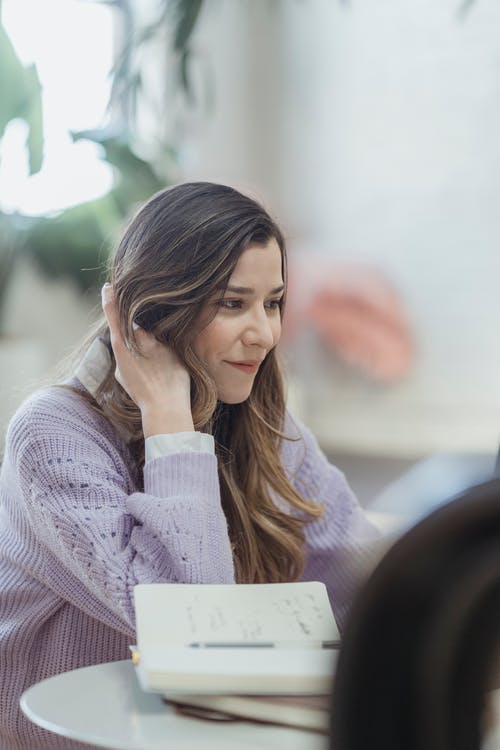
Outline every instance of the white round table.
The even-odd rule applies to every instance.
[[[294,729],[254,724],[242,721],[224,723],[205,721],[176,714],[173,708],[164,703],[160,695],[146,693],[141,690],[130,659],[78,669],[49,678],[31,687],[22,694],[20,705],[27,717],[36,724],[59,735],[100,747],[124,750],[327,750],[328,742],[324,735]]]

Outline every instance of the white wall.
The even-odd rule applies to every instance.
[[[331,0],[206,0],[194,47],[193,74],[200,94],[214,88],[214,106],[210,112],[203,108],[164,106],[165,132],[180,144],[180,179],[211,179],[230,183],[260,195],[287,229],[292,256],[313,262],[316,255],[377,263],[398,286],[416,333],[419,358],[410,379],[394,387],[379,387],[342,366],[314,335],[304,336],[290,357],[295,401],[324,444],[332,450],[411,456],[438,450],[493,451],[500,434],[500,296],[496,290],[500,276],[500,83],[500,4],[495,0],[477,0],[465,19],[457,18],[458,0],[353,0],[348,5]],[[12,291],[8,332],[36,342],[23,366],[2,365],[2,387],[12,381],[18,394],[31,384],[31,370],[43,372],[86,331],[90,317],[90,303],[57,286],[33,280],[28,269]],[[161,78],[159,53],[150,71]]]
[[[16,272],[7,292],[0,344],[0,452],[3,448],[5,429],[10,418],[19,404],[41,385],[53,382],[56,366],[76,349],[85,336],[90,325],[98,316],[98,300],[91,295],[83,296],[70,283],[58,280],[51,280],[40,274],[34,265],[26,261],[17,265]]]
[[[460,0],[354,0],[348,5],[330,0],[279,1],[219,0],[206,5],[196,42],[200,65],[212,69],[217,106],[210,116],[186,111],[176,125],[182,143],[183,177],[223,180],[259,192],[282,220],[291,238],[292,252],[303,259],[316,253],[378,264],[397,284],[416,332],[419,358],[411,379],[393,388],[380,388],[344,369],[313,340],[303,341],[309,364],[297,372],[315,385],[299,392],[308,417],[326,444],[334,448],[414,455],[435,450],[493,450],[500,433],[500,254],[498,250],[500,235],[500,4],[495,0],[478,0],[464,19],[457,15]]]

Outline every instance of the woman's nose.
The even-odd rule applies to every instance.
[[[243,342],[247,345],[257,345],[267,350],[271,349],[275,343],[275,336],[274,327],[268,315],[267,311],[264,309],[253,314],[246,327],[243,337]]]

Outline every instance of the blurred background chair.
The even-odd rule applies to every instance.
[[[439,453],[420,459],[379,490],[367,504],[372,521],[383,529],[396,534],[402,533],[440,506],[468,488],[486,481],[498,472],[499,461],[492,449],[491,455],[472,453]]]

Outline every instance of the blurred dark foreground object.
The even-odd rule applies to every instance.
[[[421,521],[395,543],[378,565],[357,596],[348,619],[333,686],[331,732],[331,750],[479,750],[484,735],[483,718],[487,691],[500,686],[500,676],[495,673],[495,658],[500,640],[500,479],[496,478],[468,490]]]

